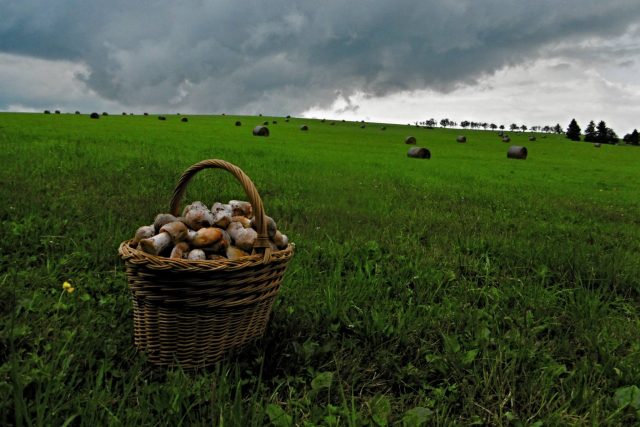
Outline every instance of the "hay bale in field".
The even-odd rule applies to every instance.
[[[164,116],[158,116],[158,120],[165,121],[166,119],[166,117]]]
[[[526,159],[528,154],[527,149],[526,147],[520,146],[512,146],[508,149],[507,156],[508,158],[515,159]]]
[[[323,118],[322,120],[321,118],[321,123],[325,123],[326,121],[327,120]]]
[[[289,122],[289,119],[285,119],[285,122]]]
[[[527,139],[530,141],[536,141],[536,137],[535,136],[531,136]]]
[[[181,120],[181,122],[188,122],[188,118],[186,117],[182,117]]]
[[[383,125],[380,130],[383,131],[387,130],[386,129],[385,125],[384,127]]]
[[[505,135],[503,131],[500,131],[496,134],[500,137],[504,137]]]
[[[417,141],[415,137],[413,136],[407,136],[405,140],[405,144],[416,144]]]
[[[505,135],[505,136],[502,137],[502,141],[505,143],[511,142],[510,141],[510,137]]]
[[[44,110],[44,114],[51,114],[49,110]]]
[[[269,136],[269,129],[265,126],[255,126],[253,130],[253,135],[256,136]]]
[[[300,130],[303,131],[308,131],[308,126],[306,125],[302,125],[301,127],[300,125]]]
[[[91,112],[90,118],[93,119],[99,119],[100,117],[98,113],[97,112],[93,112],[92,114]]]
[[[262,113],[260,113],[259,116],[262,117]]]
[[[236,121],[235,124],[235,126],[241,126],[241,122],[240,121]]]
[[[269,122],[268,121],[264,121],[263,124],[264,126],[268,126],[269,124]]]
[[[365,125],[363,124],[359,127],[362,129],[366,128],[365,127]]]
[[[595,148],[599,148],[601,147],[601,143],[595,143],[594,146]]]
[[[459,143],[466,143],[467,141],[466,136],[460,135],[458,137],[457,135],[456,141]]]
[[[330,125],[334,126],[335,124],[336,123],[332,121],[330,124]]]
[[[277,124],[277,122],[278,121],[274,120],[273,119],[272,124]]]
[[[407,156],[413,158],[430,159],[431,155],[430,151],[428,149],[421,147],[411,147],[408,151]]]

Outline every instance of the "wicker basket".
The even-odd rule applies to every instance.
[[[188,183],[198,171],[209,168],[220,168],[232,173],[242,185],[253,207],[258,234],[252,255],[235,260],[217,260],[195,261],[154,256],[133,248],[131,240],[122,242],[118,252],[125,262],[127,279],[132,296],[134,313],[134,337],[136,347],[146,353],[150,362],[162,366],[179,365],[185,368],[203,367],[219,361],[226,350],[240,346],[252,339],[263,335],[276,296],[286,268],[293,255],[293,247],[290,243],[286,249],[278,251],[270,250],[262,201],[253,183],[240,168],[221,160],[205,160],[192,166],[183,173],[171,199],[170,212],[175,216],[179,216],[179,207]]]

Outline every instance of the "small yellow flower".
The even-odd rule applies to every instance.
[[[75,290],[75,288],[74,287],[70,287],[65,290],[69,293],[73,293]]]
[[[64,290],[68,290],[67,291],[72,288],[72,285],[67,281],[65,281],[62,286]]]

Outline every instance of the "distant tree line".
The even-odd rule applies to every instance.
[[[415,122],[415,126],[424,126],[428,128],[433,128],[438,125],[443,128],[454,127],[459,127],[464,129],[468,128],[473,129],[495,130],[498,129],[503,130],[507,127],[502,124],[499,125],[495,123],[483,122],[464,120],[456,122],[448,118],[444,118],[438,121],[433,118],[431,118],[424,121]],[[520,125],[513,123],[508,126],[511,131],[518,131],[525,132],[528,130],[535,132],[554,133],[561,134],[564,132],[560,124],[542,126],[538,125],[529,127],[524,124]]]
[[[572,119],[568,126],[565,134],[568,139],[575,141],[580,141],[581,139],[587,142],[609,144],[616,144],[619,142],[619,138],[613,129],[608,127],[607,126],[605,121],[601,121],[596,125],[594,121],[590,121],[584,131],[584,138],[582,139],[581,129],[574,118]],[[623,138],[623,141],[628,144],[635,145],[640,145],[638,136],[638,132],[635,128],[630,134],[626,134]]]

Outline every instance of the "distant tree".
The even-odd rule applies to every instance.
[[[501,124],[499,127],[500,130],[504,130],[505,128],[505,126]]]
[[[557,134],[562,134],[563,132],[561,125],[559,123],[554,126],[553,131]]]
[[[510,130],[512,131],[516,131],[514,130],[518,129],[519,126],[517,124],[513,123],[510,126]]]
[[[548,133],[550,132],[550,126],[546,125],[542,128],[543,132]]]
[[[596,128],[596,132],[595,139],[597,142],[604,143],[608,143],[608,129],[606,125],[605,121],[601,120],[598,124]]]
[[[624,136],[623,141],[628,144],[635,145],[640,145],[640,141],[639,136],[637,129],[633,129],[635,130],[631,133]]]
[[[521,128],[522,132],[525,132],[527,130],[527,126],[523,124],[520,128]]]
[[[594,120],[590,121],[585,130],[584,135],[585,133],[584,140],[586,142],[596,142],[596,132]]]
[[[460,125],[463,129],[464,128],[468,127],[470,124],[470,122],[466,120],[462,121],[461,120]]]
[[[492,123],[491,122],[490,127],[493,130],[495,130],[499,127],[496,124]]]
[[[433,118],[431,118],[426,121],[426,125],[429,127],[434,127],[436,124],[436,120]]]
[[[619,139],[617,135],[613,129],[611,128],[607,128],[607,142],[611,144],[617,144],[619,141]]]
[[[573,118],[568,126],[566,133],[566,137],[571,140],[576,141],[580,141],[580,132],[581,130],[575,119],[574,120]]]
[[[449,119],[448,118],[444,118],[440,120],[440,126],[444,128],[446,128],[450,123]]]
[[[489,125],[487,122],[484,122],[480,125],[482,126],[485,131]]]

